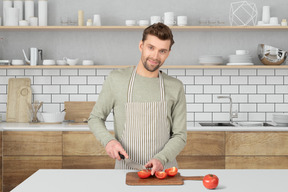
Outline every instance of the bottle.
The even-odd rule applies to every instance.
[[[23,0],[15,0],[14,3],[14,8],[18,8],[19,12],[19,16],[18,14],[19,18],[19,21],[23,20]]]
[[[282,19],[281,24],[281,26],[287,26],[287,22],[286,19]]]
[[[6,23],[5,8],[11,8],[12,6],[12,1],[10,0],[3,0],[3,24],[5,27]]]
[[[29,21],[29,19],[30,17],[34,17],[34,0],[25,0],[25,20]]]
[[[78,26],[84,26],[84,14],[83,10],[79,10],[78,13]]]
[[[48,24],[47,25],[48,21],[48,1],[46,0],[39,0],[38,3],[38,22],[39,26],[47,26]]]

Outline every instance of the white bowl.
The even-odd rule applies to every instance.
[[[24,61],[19,59],[13,59],[11,63],[13,65],[24,65]]]
[[[43,60],[43,65],[55,65],[55,60],[47,59],[48,60]]]
[[[66,60],[58,60],[56,61],[57,65],[66,65],[67,64]]]
[[[43,117],[43,121],[47,123],[58,123],[63,122],[66,114],[66,112],[54,112],[50,113],[41,113],[42,117]]]

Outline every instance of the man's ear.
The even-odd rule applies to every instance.
[[[143,48],[144,41],[143,43],[142,39],[139,43],[139,48],[140,52],[142,52]]]

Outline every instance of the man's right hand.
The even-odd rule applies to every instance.
[[[116,140],[112,140],[106,145],[105,149],[107,153],[110,157],[114,159],[121,160],[120,156],[119,155],[119,151],[123,156],[124,154],[125,158],[129,158],[128,154],[126,152],[120,143]]]

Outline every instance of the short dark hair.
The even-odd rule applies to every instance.
[[[152,35],[157,37],[162,40],[170,40],[171,43],[170,44],[169,50],[171,50],[172,45],[175,43],[173,37],[172,31],[171,30],[168,26],[164,24],[159,22],[149,26],[143,31],[143,35],[142,39],[143,43],[147,38],[148,35]]]

